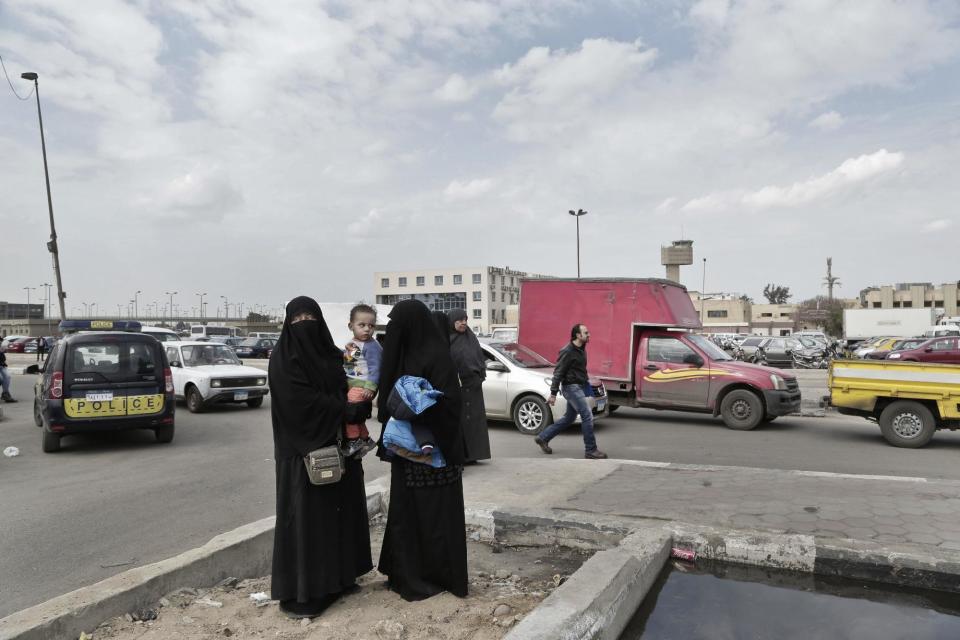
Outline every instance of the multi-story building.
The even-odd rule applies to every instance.
[[[432,310],[446,311],[461,308],[467,312],[471,327],[475,333],[489,333],[491,326],[509,323],[508,309],[519,303],[520,279],[546,277],[541,275],[512,270],[508,267],[476,267],[429,269],[378,272],[374,274],[375,303],[391,305],[406,299],[417,299],[422,301]]]
[[[710,293],[702,294],[696,290],[687,292],[699,316],[705,333],[749,333],[751,316],[751,303],[737,294],[721,293]]]
[[[877,287],[869,287],[860,292],[860,303],[863,308],[934,308],[942,315],[951,316],[958,316],[958,303],[960,303],[960,292],[958,292],[958,282],[943,283],[938,287],[930,283],[902,283]]]
[[[791,334],[796,328],[798,305],[794,304],[761,304],[753,303],[751,307],[751,333],[774,336]]]

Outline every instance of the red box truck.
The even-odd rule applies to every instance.
[[[553,360],[569,340],[571,329],[577,322],[586,325],[591,335],[587,350],[589,373],[603,381],[612,407],[624,406],[712,413],[732,429],[748,430],[779,416],[799,411],[801,397],[796,377],[781,370],[736,361],[707,338],[695,332],[702,326],[685,287],[672,281],[657,279],[549,279],[522,279],[519,315],[519,343]]]

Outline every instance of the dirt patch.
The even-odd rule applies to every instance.
[[[292,640],[345,640],[349,639],[402,640],[424,639],[447,640],[459,639],[490,640],[500,638],[581,565],[590,554],[562,547],[515,548],[472,542],[468,542],[469,595],[463,600],[445,592],[424,601],[409,603],[386,588],[386,578],[375,570],[357,580],[360,590],[343,598],[309,624],[283,616],[274,600],[258,607],[250,595],[271,590],[269,577],[241,581],[231,580],[211,589],[184,588],[168,595],[149,609],[132,612],[105,622],[86,638],[120,640],[198,640],[212,638],[280,638]],[[382,525],[371,528],[372,547],[376,563],[383,532]]]

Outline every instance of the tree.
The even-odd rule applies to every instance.
[[[253,312],[249,312],[246,321],[249,323],[261,323],[263,324],[271,322],[270,318],[266,315]]]
[[[831,300],[827,297],[821,295],[800,302],[797,319],[800,324],[812,324],[822,328],[825,333],[831,336],[839,337],[843,335],[843,311],[846,306],[841,300],[835,299]]]
[[[763,294],[767,299],[770,304],[786,304],[792,295],[788,287],[771,284],[766,285],[763,290]]]
[[[740,296],[739,300],[746,303],[753,304],[754,300],[749,296],[744,294]]]

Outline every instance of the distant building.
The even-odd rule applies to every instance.
[[[710,293],[702,294],[696,290],[687,292],[699,316],[705,333],[750,333],[751,305],[749,301],[743,299],[739,294],[725,293]]]
[[[537,278],[545,276],[515,270],[505,267],[480,266],[474,267],[375,272],[373,280],[376,304],[392,305],[402,300],[409,299],[421,300],[432,310],[447,311],[460,308],[466,310],[471,328],[477,333],[489,333],[491,325],[508,324],[519,301],[521,278]]]
[[[870,287],[863,289],[860,293],[860,303],[862,308],[880,308],[884,309],[901,308],[934,308],[940,315],[953,316],[958,315],[958,304],[960,300],[958,293],[958,282],[952,282],[936,286],[931,283],[901,283],[876,287]]]

